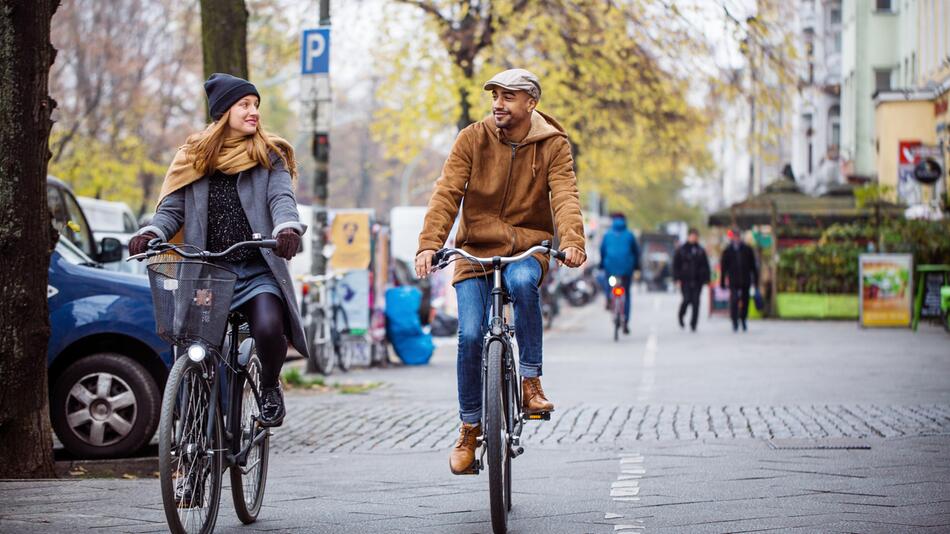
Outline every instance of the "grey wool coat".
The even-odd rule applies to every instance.
[[[290,174],[280,157],[272,156],[272,170],[259,165],[249,170],[240,172],[237,178],[237,188],[241,203],[253,233],[276,237],[277,233],[286,228],[293,228],[302,236],[308,227],[300,222]],[[141,228],[136,235],[151,231],[165,242],[175,236],[184,225],[184,242],[204,250],[207,244],[209,181],[207,177],[202,178],[167,195],[160,203],[150,225]],[[262,249],[263,256],[280,287],[289,320],[288,329],[291,343],[301,355],[308,357],[308,349],[293,285],[287,261],[279,257],[271,249]]]

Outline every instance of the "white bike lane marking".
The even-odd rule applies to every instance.
[[[640,481],[646,473],[644,456],[635,452],[623,453],[619,456],[619,473],[616,480],[611,485],[610,495],[613,501],[619,503],[631,503],[640,501]],[[643,520],[636,519],[613,524],[614,532],[642,532],[645,527]],[[604,520],[619,520],[624,518],[624,514],[614,513],[605,513]]]
[[[640,482],[646,473],[644,455],[632,451],[631,453],[621,453],[619,457],[619,473],[616,480],[611,483],[610,496],[615,503],[635,503],[640,501]],[[644,349],[641,374],[637,399],[637,403],[648,403],[652,395],[656,379],[655,367],[658,348],[658,341],[656,320],[657,314],[653,313]],[[643,520],[635,519],[613,524],[615,532],[642,532],[645,527]],[[617,513],[605,513],[604,520],[623,520],[625,515]],[[661,303],[658,297],[653,298],[653,308],[655,312],[659,310]]]
[[[638,392],[637,403],[646,403],[650,400],[656,380],[655,369],[658,344],[657,329],[656,325],[651,325],[649,334],[645,344],[641,376]]]

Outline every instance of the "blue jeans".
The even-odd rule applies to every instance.
[[[491,311],[492,276],[466,279],[455,285],[458,304],[459,332],[457,368],[458,391],[461,420],[466,423],[477,423],[481,421],[482,409],[482,347]],[[542,274],[541,266],[535,258],[528,258],[504,268],[503,275],[504,287],[513,303],[515,327],[519,351],[520,373],[523,377],[541,377],[542,351],[542,321],[539,286]]]
[[[632,276],[616,276],[619,280],[619,285],[625,288],[624,299],[624,315],[625,319],[628,324],[630,319],[631,299],[631,295],[630,290],[632,282]],[[613,298],[612,289],[609,284],[609,281],[605,281],[604,286],[605,286],[607,301],[611,302]],[[604,280],[609,280],[609,275],[608,277]]]

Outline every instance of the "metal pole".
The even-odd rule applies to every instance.
[[[328,193],[329,171],[328,167],[330,146],[328,131],[320,131],[320,123],[319,118],[322,94],[315,96],[314,115],[314,128],[312,146],[312,153],[316,163],[314,176],[313,191],[314,202],[313,209],[312,241],[313,245],[311,270],[313,274],[326,274],[327,260],[323,255],[323,249],[326,244],[325,233],[328,221],[327,209],[328,205]],[[320,26],[330,26],[330,5],[329,0],[320,0]],[[329,75],[328,73],[326,85],[329,89]],[[319,91],[319,84],[315,84],[315,90]],[[324,111],[329,112],[329,107]]]
[[[313,131],[312,152],[315,162],[315,170],[313,186],[313,212],[311,224],[312,255],[311,273],[318,275],[325,274],[327,269],[327,259],[323,254],[323,250],[326,244],[325,236],[328,223],[328,190],[329,174],[328,170],[329,154],[329,131],[321,131],[319,119],[322,99],[329,99],[329,93],[325,96],[320,94],[320,83],[314,83]],[[320,26],[330,26],[330,19],[329,0],[320,0]],[[314,373],[318,371],[311,357],[307,362],[307,373]],[[329,73],[327,73],[326,87],[329,92]],[[329,120],[327,124],[325,130],[329,130]],[[329,105],[324,111],[329,112]]]

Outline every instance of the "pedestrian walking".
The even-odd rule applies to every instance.
[[[619,284],[624,287],[624,321],[623,330],[624,334],[630,334],[629,323],[631,303],[630,288],[634,271],[638,269],[640,252],[636,237],[628,228],[625,215],[621,213],[613,213],[611,227],[605,234],[602,240],[600,251],[601,257],[601,267],[604,271],[605,280],[612,276],[619,279]],[[610,310],[611,294],[611,287],[604,283],[607,297],[607,309]]]
[[[681,328],[685,328],[684,317],[688,307],[692,307],[690,323],[691,331],[695,332],[697,328],[701,293],[704,285],[709,282],[710,274],[708,259],[705,251],[699,243],[699,233],[697,229],[691,227],[688,232],[687,242],[676,250],[673,261],[673,275],[682,292],[682,300],[678,313],[678,321]]]
[[[750,288],[758,285],[758,268],[753,250],[741,240],[741,235],[739,229],[735,228],[728,232],[730,243],[722,254],[720,263],[721,273],[721,287],[730,289],[730,315],[734,331],[738,331],[740,324],[743,331],[747,331],[747,322]]]
[[[284,399],[279,382],[279,373],[287,355],[288,341],[303,355],[309,354],[287,262],[297,253],[305,227],[300,221],[294,191],[297,172],[293,148],[289,142],[266,131],[261,124],[260,97],[256,87],[248,81],[227,74],[215,73],[204,83],[212,123],[204,130],[189,136],[174,158],[163,183],[158,207],[150,224],[140,229],[129,242],[129,254],[134,255],[147,251],[149,240],[171,241],[181,230],[183,242],[198,249],[220,252],[239,242],[251,239],[254,233],[277,239],[277,249],[247,249],[235,251],[224,258],[222,265],[238,274],[230,310],[240,310],[247,318],[261,364],[261,417],[258,423],[263,426],[281,426],[285,415]]]
[[[498,74],[483,85],[491,94],[491,115],[461,130],[433,190],[419,240],[415,269],[420,279],[432,271],[435,252],[443,247],[463,203],[456,240],[462,250],[476,256],[489,257],[520,253],[553,238],[556,230],[565,254],[564,265],[575,269],[586,261],[584,227],[569,140],[559,122],[536,109],[542,93],[539,78],[525,69],[511,69]],[[458,301],[459,331],[457,380],[461,433],[450,455],[450,471],[455,474],[469,473],[474,465],[476,445],[481,434],[482,408],[483,340],[488,329],[486,305],[491,302],[491,269],[462,261],[455,264],[454,284]],[[523,410],[526,415],[554,411],[554,406],[541,387],[543,327],[539,286],[548,267],[548,259],[534,256],[505,267],[504,284],[513,301],[515,325],[518,335]]]

